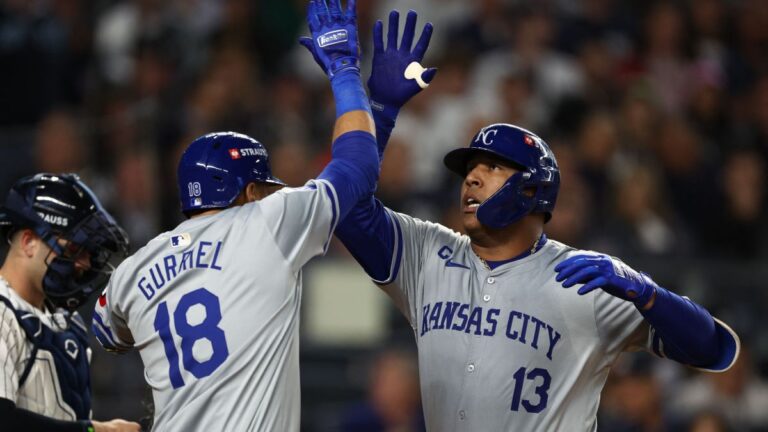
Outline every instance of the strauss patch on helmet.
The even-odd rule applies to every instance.
[[[333,45],[340,43],[346,42],[348,39],[348,35],[347,30],[343,29],[339,29],[324,34],[319,36],[317,40],[319,47],[324,48],[328,46]]]
[[[60,216],[56,215],[52,215],[40,212],[38,214],[46,223],[63,227],[67,227],[69,222],[67,218]]]

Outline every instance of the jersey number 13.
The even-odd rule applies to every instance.
[[[183,368],[199,379],[209,376],[227,359],[229,354],[224,332],[218,325],[222,318],[220,304],[218,297],[203,287],[183,295],[180,299],[173,313],[174,328],[181,339],[181,353]],[[170,327],[170,316],[167,303],[162,301],[158,306],[153,328],[158,332],[163,343],[166,356],[169,363],[169,373],[171,384],[175,390],[186,385],[181,375],[179,364],[179,356]],[[204,338],[210,342],[212,354],[207,360],[200,362],[194,356],[193,349],[195,342]],[[192,324],[188,319],[188,311],[195,305],[202,305],[205,311],[205,317],[201,322]]]

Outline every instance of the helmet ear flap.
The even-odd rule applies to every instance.
[[[526,195],[526,188],[530,186],[531,173],[527,172],[519,172],[512,175],[499,190],[480,205],[476,214],[478,219],[482,224],[492,228],[499,229],[503,228],[519,220],[534,210],[537,201],[538,189],[533,196]]]

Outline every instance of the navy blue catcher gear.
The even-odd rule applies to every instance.
[[[90,189],[74,174],[54,174],[42,173],[18,180],[12,187],[0,212],[0,225],[8,230],[8,235],[19,229],[31,229],[50,247],[51,252],[46,258],[47,270],[43,278],[42,285],[47,299],[55,306],[74,310],[86,301],[91,294],[103,288],[113,269],[109,261],[114,253],[127,253],[128,241],[126,234],[103,207]],[[86,257],[88,264],[79,267],[75,264]]]
[[[530,213],[545,213],[545,223],[550,220],[556,201],[560,180],[559,169],[554,155],[548,146],[541,138],[527,130],[508,124],[492,124],[479,131],[468,147],[451,151],[444,158],[445,165],[452,171],[464,177],[467,173],[467,164],[472,156],[479,154],[490,154],[512,163],[520,172],[513,174],[501,188],[479,206],[476,214],[479,221],[483,224],[493,228],[502,228],[515,222]]]
[[[232,132],[219,132],[205,135],[194,140],[182,155],[178,169],[178,180],[182,211],[186,212],[205,209],[225,208],[231,205],[248,183],[257,182],[285,186],[283,182],[272,175],[267,151],[262,144],[249,136]]]

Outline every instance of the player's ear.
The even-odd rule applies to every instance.
[[[13,243],[16,243],[19,247],[19,249],[26,257],[31,258],[36,254],[41,245],[41,240],[31,229],[22,229],[13,235]]]
[[[247,184],[243,191],[245,200],[248,203],[253,202],[259,200],[265,196],[262,189],[263,189],[262,185],[252,182]]]

